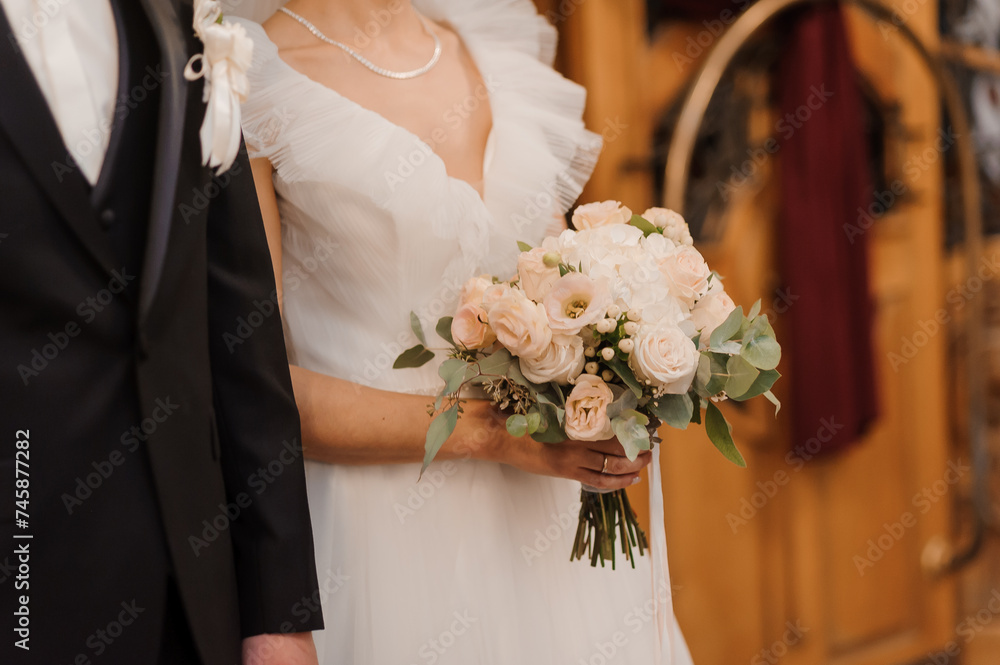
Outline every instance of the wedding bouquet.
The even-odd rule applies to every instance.
[[[488,275],[473,278],[463,286],[456,315],[440,319],[435,331],[451,345],[438,371],[445,384],[430,411],[435,415],[426,434],[424,470],[456,427],[466,387],[477,386],[508,416],[505,426],[513,436],[529,435],[539,442],[594,441],[617,437],[630,461],[657,443],[656,431],[662,423],[680,429],[703,421],[709,439],[727,459],[744,468],[745,462],[733,441],[731,427],[715,403],[727,399],[742,401],[761,395],[781,408],[770,389],[779,376],[780,347],[758,301],[746,315],[725,292],[721,279],[693,246],[687,224],[677,212],[655,207],[638,216],[614,200],[578,206],[573,215],[573,227],[533,248],[521,242],[516,277],[508,280]],[[593,565],[615,560],[615,542],[620,536],[622,553],[634,566],[633,546],[642,554],[648,545],[624,490],[603,493],[585,486],[572,559],[588,557]],[[402,353],[394,363],[397,368],[421,366],[433,358],[417,316],[410,317],[420,343]]]

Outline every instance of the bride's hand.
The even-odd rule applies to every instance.
[[[640,454],[635,461],[629,461],[621,445],[616,438],[600,441],[579,441],[569,440],[554,444],[536,442],[528,436],[514,437],[505,430],[505,418],[487,400],[471,400],[465,403],[463,416],[459,421],[461,427],[464,420],[464,438],[466,450],[474,457],[504,463],[532,473],[571,479],[598,489],[611,490],[626,488],[638,480],[640,471],[651,462],[651,453],[647,451]],[[460,444],[455,451],[461,451],[464,445]]]

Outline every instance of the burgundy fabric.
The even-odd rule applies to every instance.
[[[789,411],[792,422],[792,447],[807,458],[820,446],[820,455],[838,451],[858,441],[877,416],[877,396],[872,344],[873,316],[868,277],[867,233],[857,233],[859,209],[867,209],[872,197],[862,98],[850,54],[845,24],[837,4],[809,7],[796,17],[778,66],[777,93],[782,120],[775,126],[782,145],[778,153],[782,189],[779,214],[780,260],[786,290],[798,297],[781,317],[785,336],[782,340],[791,384]]]

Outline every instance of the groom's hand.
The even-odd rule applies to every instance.
[[[242,643],[242,665],[318,665],[317,656],[311,633],[303,633],[277,634],[264,634],[245,638]]]

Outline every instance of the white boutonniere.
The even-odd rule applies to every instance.
[[[215,169],[218,175],[230,168],[239,150],[241,131],[240,103],[246,100],[249,90],[248,71],[252,61],[253,43],[242,26],[224,21],[220,4],[215,0],[195,0],[193,28],[196,35],[204,44],[204,52],[193,56],[187,64],[184,74],[189,82],[205,77],[203,101],[207,103],[206,112],[200,131],[203,164]]]

